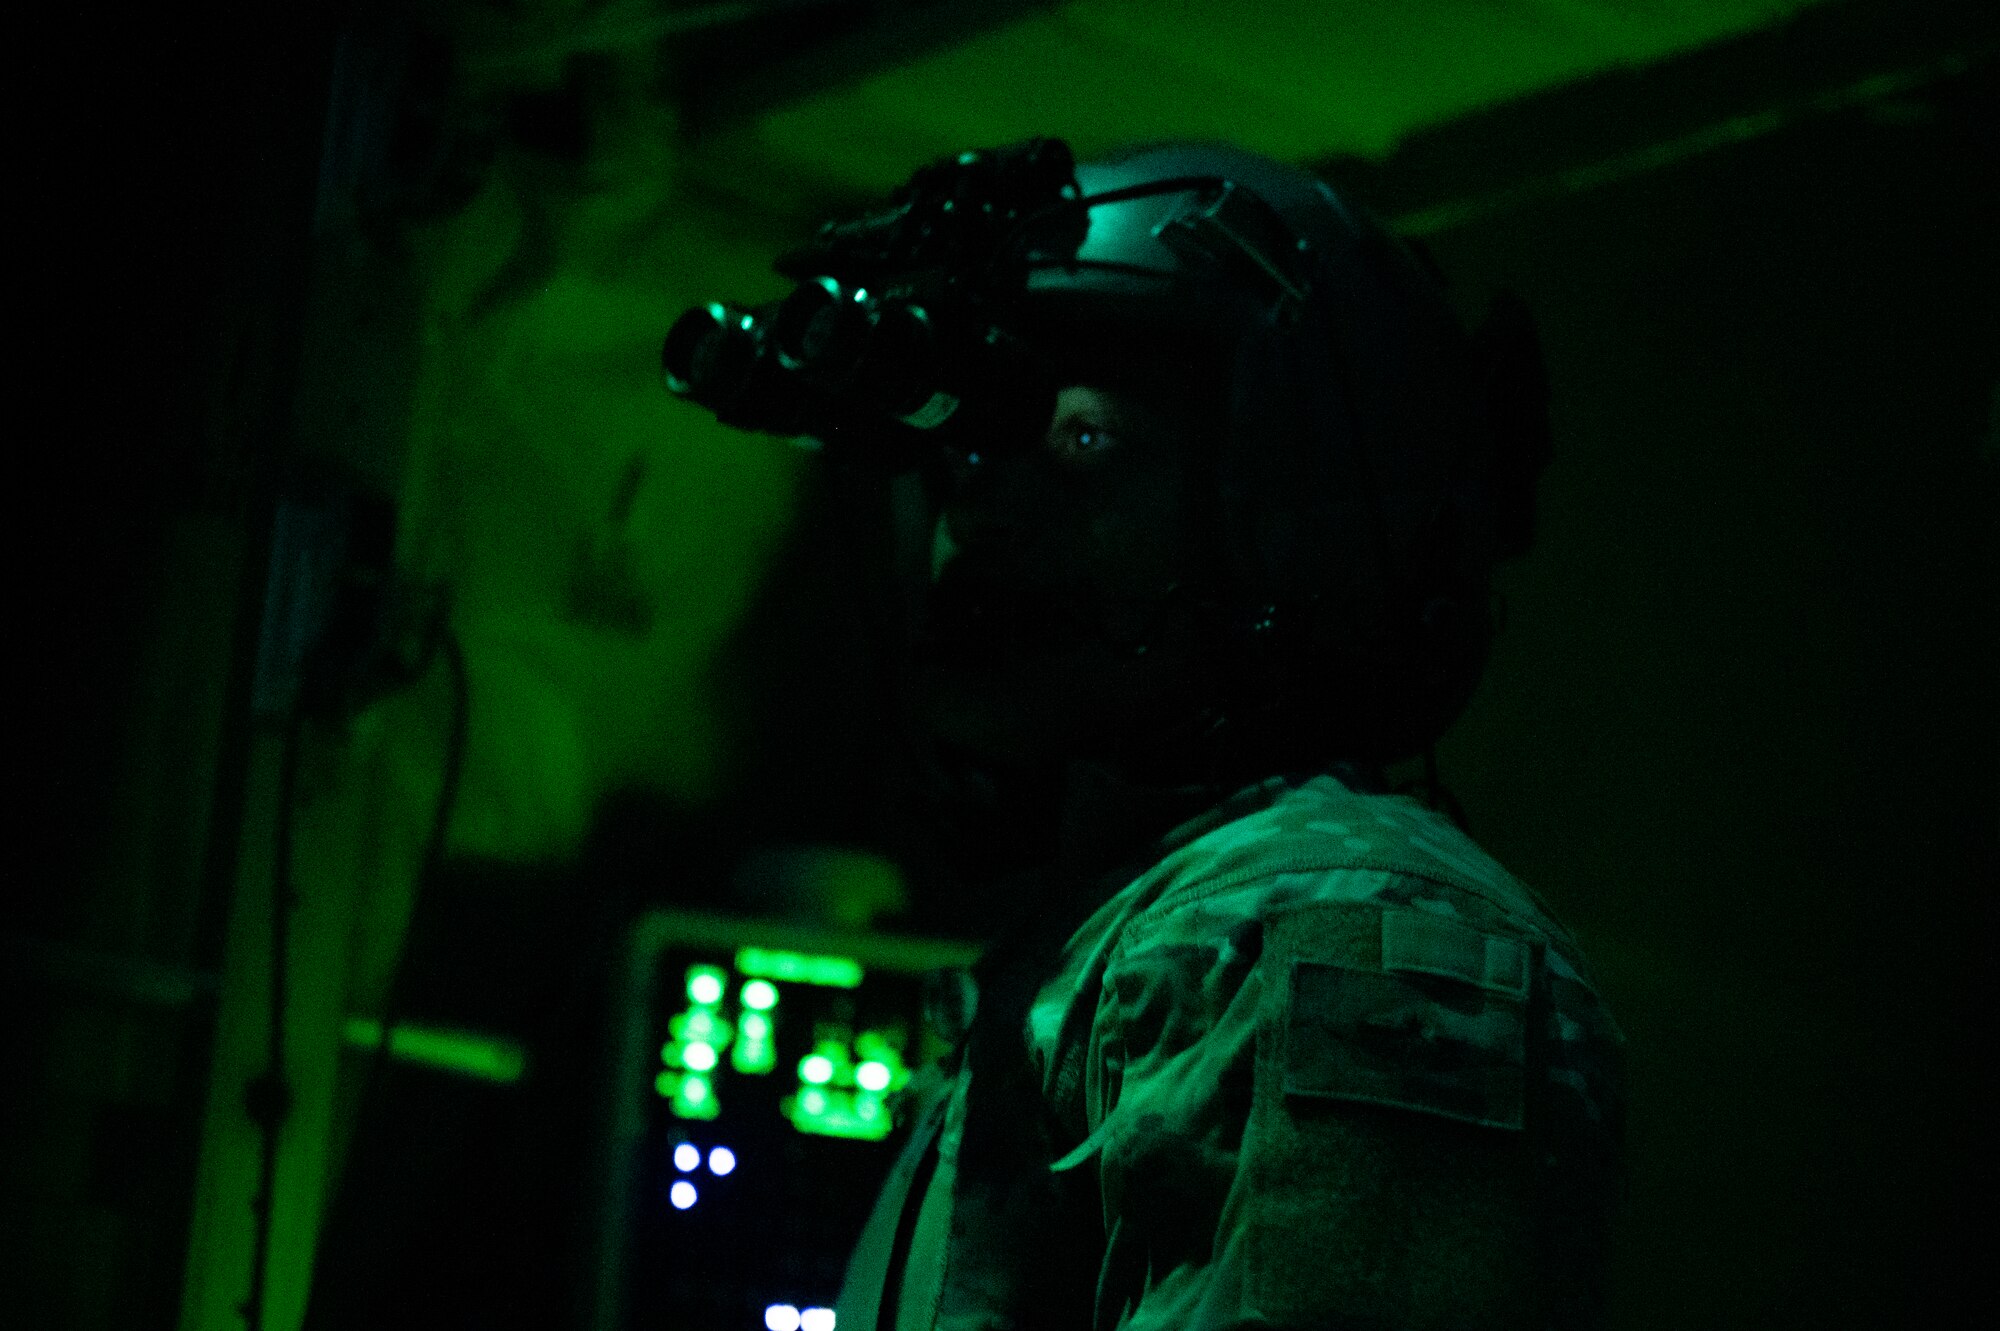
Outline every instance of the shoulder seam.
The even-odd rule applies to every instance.
[[[1108,961],[1113,961],[1175,913],[1225,891],[1265,879],[1293,873],[1372,872],[1433,884],[1446,889],[1466,892],[1510,919],[1523,919],[1517,905],[1498,900],[1481,888],[1400,862],[1329,862],[1320,856],[1274,862],[1208,879],[1199,879],[1168,889],[1127,924]],[[1573,955],[1577,945],[1568,931],[1526,885],[1521,885],[1537,915],[1522,922],[1532,924]]]

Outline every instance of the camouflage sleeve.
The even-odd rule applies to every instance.
[[[1583,979],[1534,932],[1453,903],[1453,889],[1385,872],[1351,870],[1269,878],[1196,898],[1133,921],[1105,966],[1084,1069],[1089,1139],[1057,1168],[1096,1164],[1108,1237],[1097,1324],[1198,1331],[1254,1327],[1582,1327],[1594,1324],[1617,1096],[1614,1029]]]

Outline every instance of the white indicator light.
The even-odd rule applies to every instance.
[[[728,1175],[736,1167],[736,1159],[732,1151],[725,1147],[718,1146],[711,1150],[708,1157],[710,1171],[718,1176]]]
[[[669,1200],[677,1210],[686,1210],[693,1206],[697,1199],[697,1193],[693,1184],[686,1180],[679,1180],[672,1185],[669,1191]]]
[[[870,1060],[862,1063],[856,1068],[855,1075],[857,1084],[862,1088],[869,1091],[881,1091],[887,1088],[891,1079],[891,1072],[888,1066],[882,1062]]]
[[[691,1172],[699,1166],[701,1158],[700,1149],[689,1143],[681,1143],[674,1150],[673,1158],[676,1168],[683,1172]]]
[[[720,1001],[723,991],[723,984],[721,978],[708,972],[698,972],[690,978],[688,985],[689,996],[693,1002],[703,1005],[711,1005]]]
[[[830,1081],[835,1070],[830,1059],[822,1055],[815,1054],[807,1057],[801,1061],[799,1072],[802,1081],[813,1084],[824,1084]]]
[[[715,1068],[717,1061],[717,1055],[713,1046],[706,1042],[690,1042],[683,1051],[683,1058],[687,1067],[698,1072],[705,1072]]]
[[[743,1006],[754,1011],[767,1011],[774,1007],[778,1000],[778,993],[775,987],[770,981],[762,979],[753,979],[744,985],[741,992],[741,999]]]
[[[833,1331],[836,1323],[836,1315],[833,1309],[822,1307],[813,1307],[801,1311],[799,1327],[800,1331]]]
[[[800,1331],[802,1318],[799,1310],[794,1305],[781,1304],[768,1306],[765,1311],[764,1323],[768,1331]]]

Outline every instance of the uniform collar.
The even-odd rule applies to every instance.
[[[1162,858],[1210,831],[1270,806],[1285,794],[1320,775],[1330,775],[1351,790],[1379,794],[1388,788],[1379,770],[1345,762],[1332,763],[1326,770],[1272,776],[1229,792],[1205,785],[1154,787],[1131,782],[1109,768],[1093,763],[1073,762],[1065,773],[1058,864],[1074,873],[1095,875],[1150,849],[1149,862]]]

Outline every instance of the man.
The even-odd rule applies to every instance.
[[[1028,347],[1055,391],[1023,412],[940,441],[930,489],[938,511],[911,672],[919,711],[959,789],[984,792],[985,835],[965,821],[970,877],[1002,878],[1023,909],[980,966],[968,1038],[916,1123],[853,1256],[838,1311],[840,1330],[1586,1327],[1599,1323],[1605,1243],[1617,1174],[1620,1039],[1571,938],[1532,894],[1441,813],[1386,788],[1383,765],[1425,753],[1464,706],[1486,658],[1490,569],[1527,548],[1534,479],[1546,456],[1531,332],[1505,312],[1483,342],[1464,335],[1423,262],[1308,175],[1229,148],[1167,146],[1076,169],[1043,207],[1023,205],[970,155],[915,178],[894,215],[910,270],[924,267],[951,217],[1001,200],[998,240],[952,248],[946,270],[977,275],[984,344]],[[968,278],[894,286],[878,245],[851,276],[829,259],[825,290],[929,290],[923,324],[963,295]],[[963,369],[922,408],[896,417],[930,426],[938,401],[977,402],[979,374]],[[816,378],[848,395],[826,435],[835,443],[873,375]],[[800,365],[832,337],[824,324],[787,354]]]

